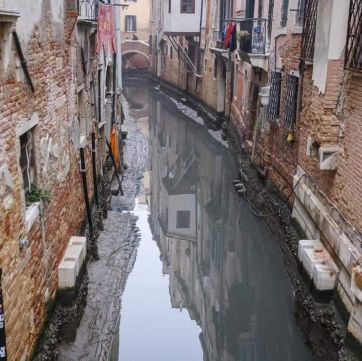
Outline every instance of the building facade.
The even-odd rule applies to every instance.
[[[362,192],[357,181],[362,178],[360,149],[362,80],[361,76],[362,62],[361,0],[351,0],[344,2],[333,0],[199,0],[163,1],[153,0],[151,18],[151,70],[160,80],[185,91],[225,118],[225,122],[237,140],[238,147],[247,153],[263,177],[269,180],[278,191],[293,204],[293,216],[308,240],[321,240],[337,265],[339,272],[336,289],[349,315],[348,331],[362,343],[362,316],[361,261],[362,227],[361,220]]]
[[[2,270],[2,288],[5,313],[7,360],[25,361],[31,358],[39,335],[46,319],[48,307],[54,302],[58,283],[57,269],[70,237],[77,234],[85,218],[85,204],[80,173],[85,172],[88,179],[88,195],[93,198],[91,136],[95,134],[97,155],[97,174],[101,173],[105,150],[105,139],[110,136],[112,118],[117,120],[116,93],[112,75],[115,70],[114,57],[110,50],[96,52],[96,34],[98,19],[98,6],[96,1],[76,0],[44,0],[24,1],[2,0],[0,4],[0,144],[0,266]],[[85,152],[85,169],[79,169],[80,149]]]

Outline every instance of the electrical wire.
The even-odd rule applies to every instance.
[[[281,210],[284,208],[292,194],[294,193],[296,188],[301,180],[306,176],[306,173],[303,173],[300,177],[287,197],[284,201],[280,208],[276,211],[272,213],[268,214],[262,214],[257,212],[254,205],[251,200],[247,198],[246,193],[245,191],[244,196],[244,198],[247,202],[250,210],[252,214],[253,214],[257,217],[263,218],[267,217],[271,217],[279,214],[280,215]]]

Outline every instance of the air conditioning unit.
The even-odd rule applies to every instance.
[[[340,149],[338,145],[327,145],[325,146],[321,146],[319,149],[319,166],[320,170],[336,170],[337,168],[338,159],[339,151]]]

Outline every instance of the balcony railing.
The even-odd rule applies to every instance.
[[[82,19],[96,21],[98,20],[98,4],[99,0],[77,0],[77,6],[79,17]]]
[[[237,33],[237,37],[239,44],[239,50],[249,54],[265,54],[266,50],[268,35],[267,37],[268,29],[267,19],[261,19],[244,19],[238,21]]]

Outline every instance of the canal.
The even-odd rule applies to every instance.
[[[126,285],[122,301],[116,360],[123,361],[266,361],[311,360],[311,355],[296,324],[293,307],[294,301],[292,286],[287,274],[280,249],[261,219],[251,213],[247,204],[235,191],[232,182],[236,175],[236,167],[229,149],[205,126],[183,114],[178,108],[182,108],[155,91],[141,86],[132,86],[125,89],[126,108],[141,132],[149,139],[149,166],[144,175],[133,213],[138,217],[137,226],[140,231],[140,240],[135,263]]]

